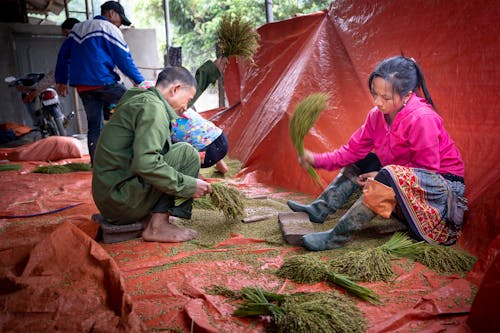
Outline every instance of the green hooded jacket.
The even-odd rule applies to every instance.
[[[122,98],[109,122],[105,126],[102,132],[96,149],[93,168],[92,191],[95,204],[103,216],[111,222],[123,223],[137,221],[147,215],[163,193],[178,197],[190,198],[196,192],[196,179],[192,177],[179,172],[166,162],[164,156],[172,146],[170,130],[170,121],[177,115],[157,89],[151,87],[147,90],[132,87]],[[193,153],[197,153],[193,147]]]

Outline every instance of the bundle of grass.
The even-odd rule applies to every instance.
[[[412,256],[415,260],[432,269],[440,273],[446,273],[451,274],[467,272],[471,270],[477,258],[469,254],[455,249],[451,247],[439,245],[431,245],[426,243],[420,245],[418,253]]]
[[[314,93],[302,100],[295,108],[289,123],[289,131],[292,142],[300,157],[304,155],[304,139],[306,135],[318,119],[320,113],[326,108],[329,95],[321,93]],[[319,186],[324,187],[319,177],[313,167],[309,165],[308,173]]]
[[[329,262],[331,266],[335,271],[349,276],[356,280],[369,282],[380,281],[387,281],[392,278],[394,274],[391,266],[392,255],[399,254],[399,255],[406,254],[406,255],[415,254],[420,244],[412,242],[408,237],[401,233],[395,233],[389,241],[378,247],[365,250],[351,251],[336,257]]]
[[[16,164],[0,164],[0,172],[3,171],[7,171],[18,170],[22,168],[22,165]]]
[[[240,191],[233,187],[227,185],[221,182],[217,183],[212,183],[212,192],[210,196],[211,202],[218,210],[222,211],[224,215],[227,220],[234,219],[232,220],[237,220],[241,219],[244,215],[244,198]]]
[[[236,56],[242,57],[253,62],[253,56],[259,46],[259,35],[248,21],[244,20],[242,16],[238,15],[231,17],[227,15],[223,15],[218,32],[218,46],[221,55],[225,57]]]
[[[85,171],[90,171],[91,169],[90,165],[86,163],[67,163],[69,164],[55,165],[57,164],[36,167],[32,172],[34,173],[55,174],[60,174],[72,172]]]
[[[281,267],[277,270],[277,275],[284,278],[287,278],[293,281],[301,283],[313,283],[325,281],[335,284],[343,288],[351,294],[365,301],[367,301],[373,304],[379,304],[380,302],[378,295],[370,289],[362,286],[352,281],[348,276],[334,272],[330,266],[326,263],[314,256],[303,255],[301,256],[296,256],[286,259]]]
[[[297,293],[289,295],[276,294],[264,291],[258,288],[243,288],[242,293],[243,302],[233,314],[237,317],[271,316],[270,331],[282,333],[295,332],[299,333],[320,332],[364,332],[366,328],[366,321],[362,313],[350,299],[334,291],[317,293]]]

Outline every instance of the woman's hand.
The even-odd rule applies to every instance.
[[[378,171],[372,171],[374,172],[365,173],[358,176],[357,182],[359,186],[363,187],[366,183],[368,179],[374,179],[374,178],[378,173]]]
[[[303,156],[299,156],[298,161],[301,166],[304,170],[307,170],[310,165],[313,166],[314,166],[314,158],[313,153],[307,150],[304,150],[304,154]]]

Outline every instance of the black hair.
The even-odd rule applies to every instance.
[[[368,86],[371,92],[372,90],[372,83],[375,78],[379,77],[387,81],[392,85],[393,91],[401,97],[405,96],[409,91],[417,92],[420,88],[427,102],[435,108],[435,106],[425,83],[423,74],[419,66],[414,59],[403,56],[393,56],[395,57],[388,58],[379,63],[368,79]]]
[[[160,72],[157,79],[156,86],[166,86],[174,83],[179,82],[188,86],[197,88],[197,83],[195,79],[191,73],[185,68],[180,66],[167,66]]]
[[[75,18],[68,18],[61,24],[61,28],[64,29],[71,30],[75,24],[81,22],[77,19]]]

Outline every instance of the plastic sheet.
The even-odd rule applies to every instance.
[[[436,1],[418,0],[403,8],[399,1],[381,1],[359,2],[341,0],[333,2],[327,11],[264,25],[258,29],[261,39],[261,48],[254,58],[255,65],[232,58],[225,73],[224,81],[230,105],[241,104],[233,110],[217,114],[211,119],[225,130],[230,142],[229,156],[240,159],[245,168],[242,174],[252,174],[255,181],[315,195],[321,191],[296,162],[296,153],[292,145],[288,131],[288,122],[297,102],[311,93],[322,92],[330,94],[329,108],[323,111],[317,123],[305,140],[305,148],[314,151],[326,151],[334,149],[345,143],[350,136],[363,122],[372,103],[367,84],[368,76],[379,61],[388,57],[401,54],[415,58],[423,69],[430,92],[447,129],[461,151],[465,164],[466,197],[469,201],[469,209],[459,243],[479,256],[500,231],[500,214],[497,201],[500,196],[500,175],[494,171],[500,163],[500,147],[497,143],[500,135],[500,121],[494,106],[500,103],[498,94],[492,94],[500,84],[500,79],[496,65],[500,52],[498,19],[499,7],[495,1]],[[338,173],[319,171],[324,182],[330,182]]]
[[[396,278],[388,283],[363,284],[375,290],[385,303],[379,306],[356,301],[369,323],[368,332],[468,332],[467,324],[481,333],[496,326],[480,326],[486,321],[495,323],[498,291],[499,242],[494,240],[500,229],[498,206],[500,178],[495,171],[500,157],[498,145],[499,123],[494,106],[499,95],[491,94],[500,84],[495,65],[498,58],[498,7],[494,1],[455,2],[416,0],[409,9],[396,1],[374,1],[366,3],[338,0],[329,10],[260,27],[262,46],[252,65],[231,59],[225,78],[226,89],[232,110],[216,112],[212,119],[225,129],[230,141],[230,156],[239,158],[245,166],[236,183],[245,193],[262,194],[281,200],[293,196],[297,190],[315,196],[320,190],[295,162],[296,154],[289,138],[288,122],[295,103],[312,92],[322,91],[331,94],[330,104],[304,143],[308,149],[320,151],[340,146],[362,122],[371,104],[366,83],[369,73],[380,59],[403,52],[421,62],[431,92],[448,129],[462,151],[466,165],[467,196],[471,205],[459,244],[482,257],[467,277],[439,275],[419,264],[394,263]],[[207,293],[206,288],[215,284],[237,289],[246,286],[256,286],[281,292],[329,290],[333,287],[324,283],[308,285],[281,280],[267,271],[279,267],[288,253],[300,253],[300,248],[264,243],[264,239],[235,234],[211,247],[193,245],[189,250],[179,251],[180,244],[146,243],[139,239],[117,244],[98,244],[94,240],[98,228],[90,219],[97,211],[90,194],[91,174],[87,172],[58,175],[33,174],[28,172],[41,162],[24,162],[22,171],[6,171],[1,173],[0,210],[3,216],[43,213],[72,205],[78,205],[49,215],[27,218],[0,218],[0,331],[109,331],[262,332],[265,324],[231,316],[236,304],[223,297]],[[336,173],[320,172],[324,181],[330,181]],[[241,255],[252,255],[252,261],[237,260]],[[207,255],[220,255],[220,260],[207,260]],[[474,301],[473,286],[481,286]]]
[[[194,243],[185,250],[179,251],[180,244],[148,243],[138,239],[116,244],[102,244],[95,242],[98,227],[90,218],[97,210],[91,198],[91,173],[87,172],[56,175],[35,174],[28,172],[41,162],[23,162],[23,170],[2,172],[3,187],[0,191],[0,211],[4,214],[39,213],[76,203],[80,205],[53,214],[15,219],[0,219],[0,331],[95,331],[99,332],[157,330],[177,332],[264,332],[266,323],[231,316],[237,304],[221,296],[208,294],[207,289],[216,284],[235,290],[248,286],[259,287],[280,292],[313,292],[330,290],[334,287],[325,283],[299,284],[280,279],[268,271],[279,268],[288,254],[301,254],[302,248],[266,243],[266,239],[250,237],[235,233],[213,246],[199,246]],[[472,283],[462,277],[439,275],[419,264],[411,265],[402,261],[394,264],[396,279],[388,283],[362,283],[380,295],[385,304],[378,306],[355,300],[358,306],[364,313],[369,324],[368,332],[418,331],[433,332],[451,328],[466,330],[465,322],[472,302]],[[249,196],[263,195],[278,201],[290,197],[291,193],[257,183],[253,183],[247,178],[230,180]],[[481,278],[481,270],[477,270],[477,278]],[[258,223],[249,225],[260,228]]]

